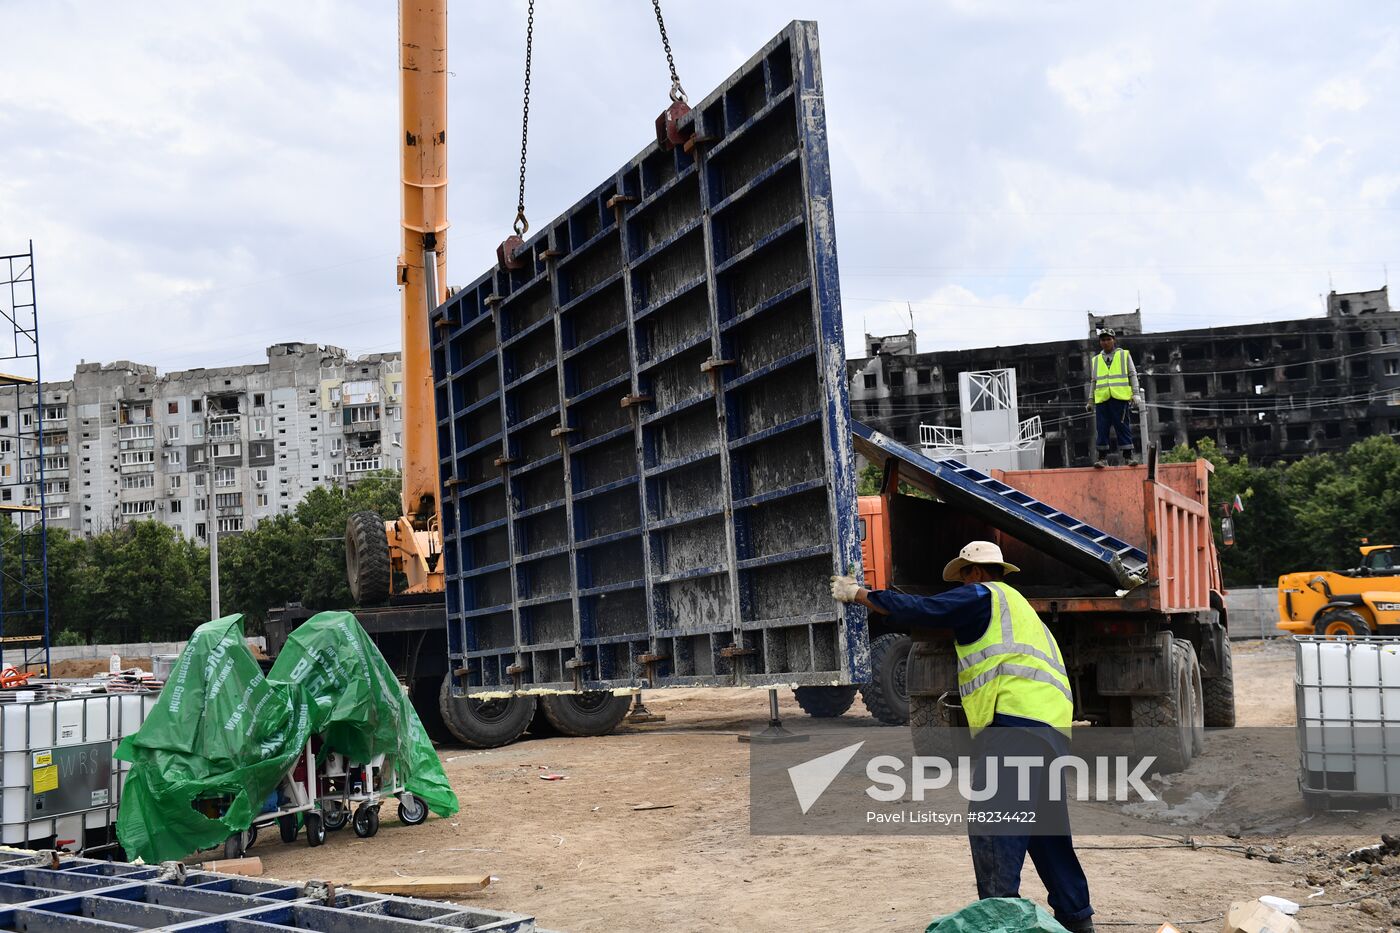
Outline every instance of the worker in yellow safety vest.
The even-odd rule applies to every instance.
[[[1125,465],[1137,465],[1131,421],[1131,410],[1142,408],[1142,397],[1134,364],[1129,351],[1116,346],[1116,336],[1113,330],[1104,327],[1098,334],[1100,353],[1094,355],[1091,361],[1087,408],[1095,414],[1097,457],[1093,465],[1098,468],[1106,468],[1110,444],[1110,433],[1115,434]]]
[[[1066,793],[1050,794],[1049,762],[1067,753],[1074,706],[1064,660],[1055,638],[1023,596],[1002,580],[1020,569],[1004,560],[1000,547],[989,541],[972,541],[944,568],[943,580],[960,585],[936,596],[916,596],[889,590],[866,591],[852,575],[831,577],[831,596],[842,603],[856,603],[912,628],[951,629],[957,658],[958,694],[974,743],[972,787],[987,788],[993,778],[998,791],[988,800],[969,804],[969,838],[978,893],[981,898],[1018,897],[1025,856],[1029,854],[1047,890],[1055,919],[1072,933],[1092,933],[1094,928],[1087,881],[1072,844]],[[1024,763],[1030,754],[1042,761],[1018,781],[1018,769],[1006,762]]]

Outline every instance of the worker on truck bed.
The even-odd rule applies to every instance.
[[[1020,568],[1006,562],[997,544],[973,540],[944,568],[943,580],[962,585],[933,597],[907,595],[888,590],[867,591],[851,576],[832,576],[831,593],[841,603],[855,602],[913,627],[947,628],[953,631],[958,672],[958,690],[974,743],[972,787],[987,788],[988,768],[996,768],[997,792],[990,800],[968,805],[984,813],[1034,811],[1034,823],[1000,823],[994,818],[976,823],[1013,834],[973,834],[969,818],[969,838],[979,898],[1018,897],[1024,859],[1028,852],[1047,890],[1055,919],[1073,933],[1093,933],[1088,884],[1072,844],[1065,793],[1052,802],[1049,791],[1049,762],[1067,753],[1073,710],[1071,687],[1056,640],[1028,602],[1002,578]],[[1030,768],[1029,799],[1017,799],[1017,769],[1005,763],[1026,755],[1036,756],[1044,763]]]
[[[1098,337],[1101,352],[1092,357],[1088,387],[1088,409],[1095,414],[1097,459],[1093,465],[1097,468],[1105,468],[1110,447],[1110,432],[1116,434],[1124,463],[1131,466],[1136,464],[1131,418],[1131,408],[1141,408],[1142,398],[1134,363],[1127,349],[1116,348],[1116,334],[1110,329],[1099,330]]]

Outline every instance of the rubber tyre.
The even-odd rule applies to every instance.
[[[949,725],[939,713],[937,697],[924,695],[910,696],[910,724],[913,748],[916,755],[924,757],[940,757],[954,761],[960,752],[964,754],[969,740],[967,730]]]
[[[313,811],[307,813],[305,817],[305,825],[307,842],[310,847],[316,847],[322,845],[326,839],[326,826],[320,813]]]
[[[425,802],[411,793],[405,792],[399,796],[397,813],[399,821],[405,825],[412,826],[420,825],[427,820],[429,810]]]
[[[1171,692],[1163,696],[1136,696],[1131,698],[1133,729],[1147,730],[1137,736],[1137,753],[1156,757],[1149,773],[1174,773],[1185,769],[1190,764],[1194,744],[1191,723],[1191,679],[1186,664],[1186,653],[1178,639],[1172,645],[1170,678]]]
[[[906,633],[887,633],[874,640],[870,646],[870,659],[873,681],[859,687],[861,698],[869,713],[880,722],[887,725],[904,725],[910,723],[910,700],[907,687],[907,662],[912,640]]]
[[[223,847],[224,858],[230,860],[241,859],[250,847],[249,832],[245,830],[228,837]]]
[[[1205,726],[1230,728],[1236,726],[1236,711],[1234,689],[1232,653],[1230,642],[1225,638],[1220,675],[1203,681],[1203,709]]]
[[[793,688],[794,698],[801,709],[808,715],[814,718],[833,718],[842,716],[853,704],[859,689],[855,684],[848,686],[801,686]]]
[[[349,813],[345,808],[337,807],[322,812],[321,819],[324,830],[333,831],[341,831],[349,821]]]
[[[293,814],[284,816],[278,818],[279,835],[283,843],[290,844],[295,842],[299,830],[297,816]]]
[[[1347,609],[1332,609],[1322,614],[1315,624],[1315,635],[1333,639],[1371,636],[1373,633],[1365,618],[1355,611]]]
[[[1203,685],[1198,657],[1191,641],[1177,640],[1174,646],[1185,651],[1185,662],[1190,683],[1190,718],[1192,741],[1192,758],[1204,752],[1205,734]]]
[[[377,834],[380,822],[377,807],[368,805],[362,805],[356,810],[352,823],[355,835],[361,838],[370,838]]]
[[[536,700],[535,696],[523,695],[484,702],[463,697],[453,697],[451,691],[451,673],[445,675],[439,690],[439,708],[445,725],[455,738],[464,745],[476,748],[493,748],[506,745],[518,739],[528,727],[535,712]]]
[[[548,695],[540,698],[539,704],[545,717],[560,735],[571,737],[589,737],[610,734],[622,721],[630,709],[631,697],[627,695],[618,696],[605,691],[596,691],[576,694]]]
[[[369,511],[351,513],[348,519],[345,536],[347,581],[357,606],[366,606],[383,602],[390,595],[391,566],[385,524],[377,513]]]

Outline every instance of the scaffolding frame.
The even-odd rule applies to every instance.
[[[0,668],[12,666],[22,671],[49,670],[50,622],[45,462],[45,430],[33,248],[31,240],[26,252],[0,256],[0,440],[12,444],[15,471],[0,470],[0,580]],[[26,386],[33,386],[33,415],[26,425]],[[6,656],[17,650],[20,657],[18,664]],[[33,495],[23,495],[32,486]]]

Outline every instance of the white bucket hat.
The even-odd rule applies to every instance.
[[[947,582],[960,582],[959,572],[965,566],[979,564],[991,564],[1000,565],[1006,574],[1018,572],[1020,568],[1005,561],[1001,549],[994,543],[987,541],[972,541],[962,548],[958,556],[946,565],[943,572],[943,579]]]

